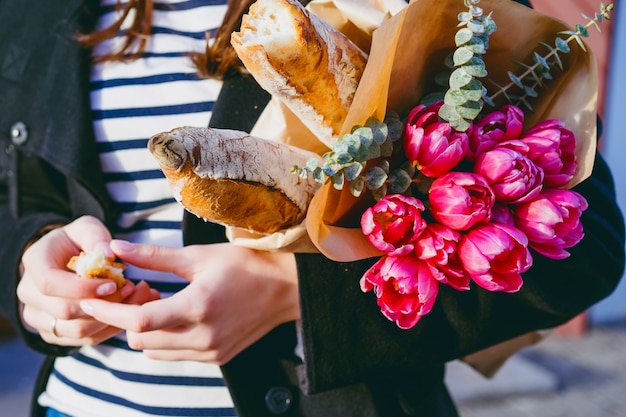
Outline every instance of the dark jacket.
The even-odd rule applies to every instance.
[[[534,254],[534,266],[525,274],[523,290],[515,294],[492,293],[475,287],[469,292],[458,292],[442,286],[433,310],[411,330],[401,330],[382,316],[371,293],[363,294],[359,288],[359,277],[375,260],[346,263],[333,262],[315,254],[297,255],[302,317],[300,334],[304,343],[304,363],[293,354],[297,331],[293,322],[279,327],[222,368],[240,415],[253,417],[272,416],[437,416],[456,415],[443,384],[443,367],[446,362],[535,329],[549,328],[563,323],[611,293],[622,276],[624,261],[624,223],[616,203],[611,175],[602,159],[598,157],[592,177],[575,188],[590,201],[583,218],[585,237],[567,260],[553,261]],[[24,245],[46,224],[70,221],[83,214],[91,214],[109,223],[115,215],[104,187],[91,122],[88,85],[88,55],[72,39],[80,25],[89,30],[94,18],[82,1],[44,2],[29,0],[7,0],[0,3],[0,142],[0,313],[9,317],[29,346],[50,356],[70,354],[72,349],[49,345],[25,331],[20,322],[15,292],[19,262]],[[216,107],[211,126],[249,129],[267,96],[242,79],[229,80]],[[187,215],[184,221],[185,244],[224,240],[222,229]],[[240,92],[233,108],[228,101],[230,88]]]

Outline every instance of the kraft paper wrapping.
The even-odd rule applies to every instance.
[[[413,0],[409,5],[374,31],[369,59],[344,126],[344,133],[349,132],[353,125],[362,125],[370,115],[382,120],[386,112],[391,110],[405,116],[433,86],[434,75],[443,69],[444,56],[454,50],[457,16],[464,8],[462,0]],[[569,187],[574,185],[590,175],[596,148],[596,123],[597,77],[595,61],[589,49],[583,51],[574,43],[570,43],[571,52],[563,56],[564,71],[551,71],[555,77],[532,103],[535,111],[526,113],[526,128],[546,119],[561,119],[577,138],[578,169]],[[479,5],[486,13],[490,12],[499,28],[490,38],[490,48],[484,56],[489,79],[503,86],[508,83],[508,70],[519,75],[523,70],[515,61],[531,64],[535,50],[544,55],[547,51],[540,48],[539,41],[553,45],[558,32],[569,29],[564,23],[507,0],[482,0]],[[312,242],[325,256],[336,261],[346,262],[379,255],[364,238],[359,227],[360,215],[367,206],[361,202],[366,197],[354,198],[347,189],[338,192],[328,181],[312,200],[306,220],[307,229]],[[488,82],[482,79],[491,94],[495,91]]]
[[[453,50],[458,13],[464,10],[463,0],[412,0],[408,6],[400,0],[317,0],[308,5],[310,10],[349,36],[357,45],[370,54],[368,63],[343,129],[346,134],[355,125],[362,125],[370,115],[382,120],[389,109],[405,116],[432,87],[434,75],[443,69],[444,57]],[[228,228],[228,237],[234,243],[264,250],[286,250],[294,252],[319,252],[336,261],[346,262],[382,255],[365,240],[359,226],[361,213],[374,202],[367,194],[355,199],[347,190],[337,191],[327,182],[316,194],[311,202],[305,224],[265,237],[234,228]],[[525,128],[549,119],[561,119],[577,138],[578,171],[569,186],[575,185],[590,174],[596,149],[597,70],[595,60],[589,48],[584,52],[574,43],[570,43],[571,53],[562,56],[565,71],[551,71],[555,77],[532,103],[534,112],[526,111]],[[507,71],[520,75],[522,70],[514,61],[530,64],[535,50],[544,56],[547,51],[538,46],[540,41],[553,45],[559,31],[570,29],[566,24],[508,0],[482,0],[479,5],[486,13],[490,12],[499,28],[490,38],[490,47],[484,58],[490,79],[501,85],[508,84]],[[277,100],[273,98],[251,133],[257,136],[300,147],[321,154],[329,150],[299,120],[294,114]],[[486,377],[492,376],[510,356],[522,348],[538,342],[547,334],[538,330],[460,358]],[[485,79],[481,79],[492,95],[495,90]]]
[[[462,0],[412,0],[408,6],[401,7],[402,0],[316,0],[309,4],[308,9],[347,35],[369,54],[368,62],[343,128],[343,133],[349,132],[354,125],[363,125],[370,115],[382,120],[389,109],[404,116],[427,93],[432,92],[434,75],[443,70],[445,56],[453,51],[458,12],[466,11]],[[333,260],[347,262],[381,255],[362,235],[359,224],[362,212],[374,202],[365,194],[355,199],[347,189],[338,192],[327,182],[314,197],[309,207],[305,224],[271,235],[260,235],[229,227],[227,234],[231,242],[256,249],[321,253]],[[578,170],[569,186],[575,185],[591,173],[596,146],[597,73],[595,60],[589,48],[584,52],[572,41],[570,54],[561,55],[564,65],[564,71],[551,70],[554,78],[532,103],[534,112],[526,111],[526,128],[546,119],[560,119],[577,135]],[[490,37],[490,46],[484,57],[489,77],[481,79],[492,95],[495,89],[491,81],[503,86],[509,82],[507,71],[520,75],[523,70],[515,61],[531,64],[534,51],[544,55],[549,52],[538,44],[543,42],[553,45],[558,32],[571,28],[560,21],[508,0],[482,0],[478,5],[487,13],[491,12],[499,29]],[[312,134],[289,109],[276,99],[272,99],[252,131],[253,135],[310,150],[321,155],[329,149]]]

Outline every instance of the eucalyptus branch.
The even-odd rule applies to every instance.
[[[585,25],[578,23],[575,31],[567,30],[558,33],[569,36],[564,38],[556,36],[554,47],[541,41],[540,45],[548,49],[548,53],[542,56],[537,51],[533,55],[533,65],[528,65],[518,62],[525,70],[521,75],[516,75],[509,71],[508,75],[511,82],[505,86],[501,86],[494,83],[499,89],[490,96],[485,98],[486,102],[492,105],[500,94],[510,103],[518,106],[522,104],[532,111],[530,99],[538,96],[537,89],[545,87],[544,81],[551,80],[550,70],[556,66],[563,71],[563,65],[560,54],[568,54],[571,50],[569,44],[575,40],[582,50],[586,51],[582,38],[589,37],[588,29],[593,26],[601,33],[598,23],[604,20],[610,20],[610,14],[614,8],[613,2],[607,6],[601,3],[599,13],[595,13],[593,18],[581,15],[588,21]],[[521,91],[521,95],[513,95],[509,91],[517,86]],[[524,81],[530,77],[530,83]]]
[[[458,17],[460,30],[455,34],[455,44],[457,48],[452,55],[452,66],[455,68],[449,76],[449,88],[444,95],[444,103],[439,112],[439,116],[450,124],[456,131],[465,131],[470,127],[471,123],[480,113],[483,107],[483,99],[486,95],[486,89],[478,79],[487,76],[485,64],[481,56],[486,53],[489,46],[489,37],[497,28],[490,14],[485,16],[482,9],[477,6],[480,0],[464,0],[464,4],[468,8],[467,12],[460,13]]]
[[[369,189],[377,200],[381,198],[388,192],[397,193],[405,191],[410,185],[414,170],[410,165],[391,170],[388,160],[395,152],[401,150],[402,144],[400,140],[403,132],[403,124],[398,115],[394,113],[389,113],[383,123],[371,117],[364,126],[355,126],[350,133],[346,134],[333,146],[332,150],[322,155],[323,163],[322,167],[318,166],[318,160],[314,158],[310,159],[305,167],[294,166],[290,171],[304,178],[311,174],[316,182],[323,183],[330,178],[334,188],[341,190],[347,185],[351,193],[357,198],[365,189]],[[368,166],[368,161],[379,159],[375,164]]]

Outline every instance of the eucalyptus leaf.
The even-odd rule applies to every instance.
[[[397,194],[404,193],[408,189],[411,184],[411,178],[407,172],[400,169],[393,172],[390,176],[390,183],[388,187],[390,193]]]
[[[336,156],[335,160],[338,165],[344,165],[349,163],[353,161],[353,158],[351,154],[347,152],[341,152],[336,154]]]
[[[358,177],[362,171],[364,167],[361,163],[355,162],[345,167],[343,171],[345,176],[345,177],[348,181],[352,181]]]
[[[317,167],[312,172],[313,178],[316,182],[320,183],[324,183],[327,177],[321,168]]]
[[[387,189],[386,184],[381,187],[380,188],[371,190],[372,195],[373,197],[376,201],[380,201],[387,193]]]
[[[473,58],[474,54],[471,50],[466,47],[461,47],[457,49],[456,49],[453,55],[453,61],[455,66],[460,66],[467,63]]]
[[[446,71],[444,72],[438,72],[434,77],[434,81],[436,85],[443,87],[447,87],[450,74],[450,71]]]
[[[534,54],[534,58],[535,62],[536,62],[544,68],[550,69],[549,68],[551,67],[549,65],[543,56],[542,57],[539,53],[535,52]]]
[[[449,122],[460,119],[462,118],[457,111],[455,106],[451,106],[444,103],[441,107],[438,113],[441,118]]]
[[[381,146],[380,144],[380,155],[383,157],[390,157],[393,153],[394,146],[392,141],[388,140],[389,141],[385,141]]]
[[[514,84],[520,88],[524,89],[524,85],[519,77],[518,77],[513,73],[510,71],[508,71],[508,75],[510,79]]]
[[[372,144],[367,148],[368,152],[368,155],[367,160],[377,158],[381,156],[381,146],[376,142],[372,142]]]
[[[466,71],[462,68],[458,68],[451,74],[449,82],[450,84],[450,88],[454,89],[458,89],[470,83],[473,77]]]
[[[365,146],[369,146],[374,140],[374,136],[371,128],[367,127],[361,127],[359,128],[353,132],[353,135],[357,136],[359,138],[359,142]]]
[[[373,135],[374,142],[380,145],[386,141],[388,137],[389,133],[389,127],[384,123],[378,122],[370,127]]]
[[[462,23],[466,23],[472,20],[473,16],[470,13],[466,12],[460,12],[457,17],[458,21]]]
[[[353,143],[361,143],[358,141],[358,137],[347,133],[344,137],[336,142],[333,147],[333,153],[345,153],[349,152],[350,146]]]
[[[390,166],[390,164],[388,160],[382,160],[376,165],[380,168],[386,173],[384,174],[389,174]]]
[[[464,48],[465,48],[476,54],[482,54],[486,53],[487,49],[487,47],[483,39],[480,37],[475,36],[471,41],[464,46]]]
[[[353,181],[349,182],[349,189],[351,193],[354,197],[359,197],[362,193],[365,188],[365,184],[363,179],[362,177],[358,177]]]
[[[485,34],[490,35],[497,31],[497,26],[494,20],[489,16],[488,16],[484,19],[483,23],[485,28]]]
[[[484,61],[478,56],[474,56],[468,63],[462,66],[462,69],[468,74],[473,77],[486,77],[487,73]]]
[[[368,146],[361,144],[361,145],[358,149],[355,155],[354,160],[364,162],[370,159],[371,159],[370,151]],[[371,142],[374,143],[376,142]]]
[[[482,84],[479,80],[474,79],[467,85],[463,87],[459,90],[464,96],[467,100],[474,101],[478,101],[486,94],[486,90]]]
[[[534,98],[538,96],[538,93],[533,88],[529,86],[525,86],[524,90],[526,95],[530,97]]]
[[[384,184],[388,177],[384,170],[378,166],[374,166],[366,171],[364,175],[365,184],[368,189],[378,189]]]
[[[580,36],[587,37],[589,36],[589,33],[586,27],[580,23],[576,25],[577,32]]]
[[[318,167],[319,163],[319,160],[315,158],[310,158],[309,160],[308,158],[306,165],[306,169],[310,170],[311,171]]]
[[[397,116],[387,120],[388,136],[391,141],[394,142],[402,137],[404,130],[404,123]]]
[[[330,177],[336,174],[338,170],[336,166],[334,164],[332,165],[329,163],[325,164],[324,165],[322,168],[323,173],[327,176]]]
[[[451,106],[458,106],[464,104],[467,100],[467,99],[461,90],[457,89],[451,89],[446,92],[444,99],[444,103]]]
[[[343,187],[345,183],[344,175],[340,172],[332,176],[331,179],[332,184],[335,189],[339,190],[343,189]]]
[[[467,28],[471,30],[474,34],[482,34],[486,32],[486,29],[483,23],[475,20],[473,21],[472,21],[467,24]]]
[[[474,32],[468,28],[461,28],[455,35],[455,43],[457,47],[465,44],[471,41],[472,37],[474,36]]]
[[[457,111],[462,118],[472,120],[476,118],[482,109],[482,103],[478,102],[468,102],[463,105],[456,108]]]
[[[445,95],[446,94],[442,91],[437,91],[439,92],[435,92],[427,94],[420,99],[419,104],[422,104],[427,106],[432,104],[436,102],[436,101],[443,100]],[[448,80],[446,77],[446,82],[447,84]]]
[[[464,132],[467,131],[470,127],[471,126],[471,122],[462,118],[460,118],[460,119],[452,121],[449,122],[452,128],[453,127],[456,131],[460,132]]]

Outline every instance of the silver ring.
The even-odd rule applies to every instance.
[[[54,336],[55,336],[58,338],[60,338],[59,334],[57,333],[57,329],[56,327],[57,323],[57,319],[55,318],[53,318],[51,326],[51,330]]]

